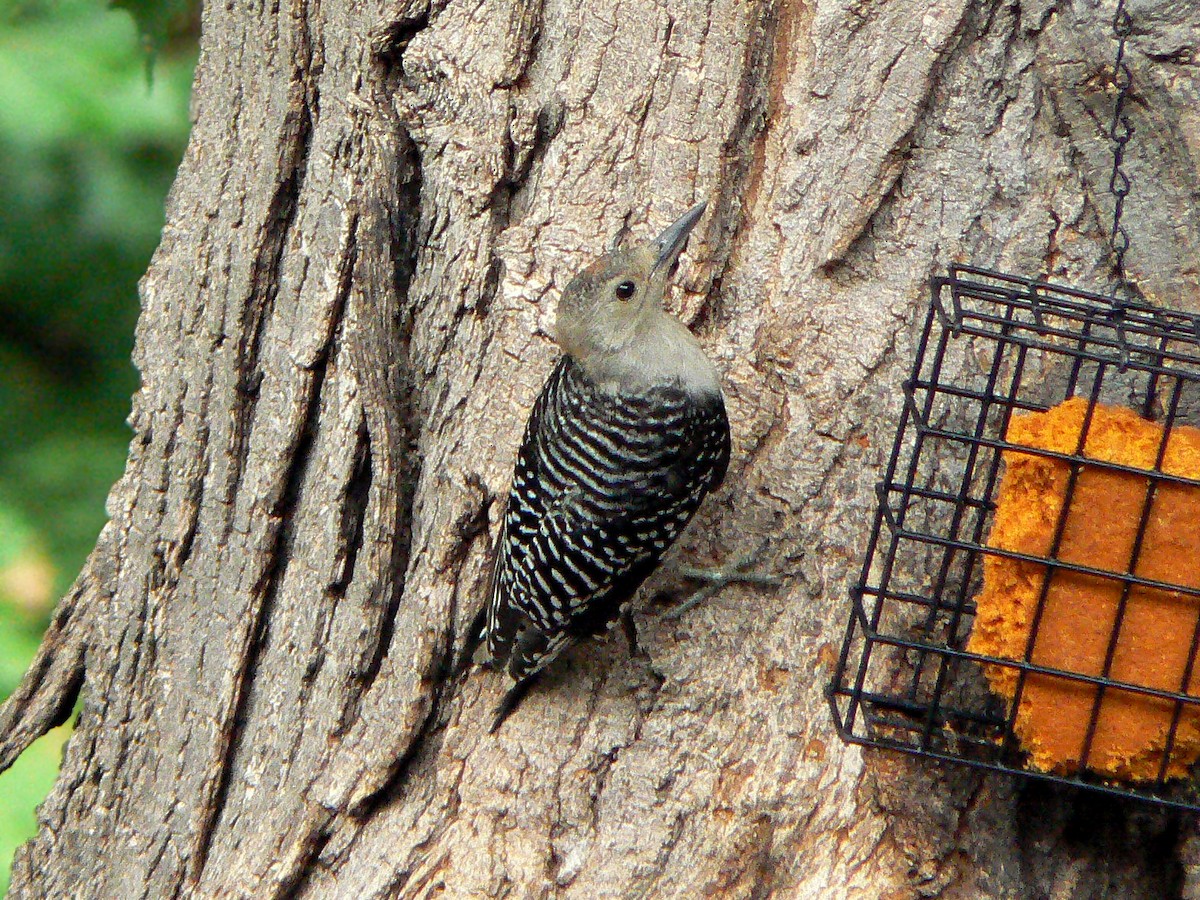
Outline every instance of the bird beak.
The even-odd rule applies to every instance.
[[[654,266],[654,272],[665,267],[669,268],[677,260],[683,249],[691,232],[705,211],[708,203],[702,202],[690,209],[681,217],[664,231],[654,242],[654,246],[658,253]]]

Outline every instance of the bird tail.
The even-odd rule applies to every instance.
[[[524,697],[534,682],[541,673],[540,670],[515,683],[507,692],[495,710],[493,721],[489,729],[489,733],[495,733]]]

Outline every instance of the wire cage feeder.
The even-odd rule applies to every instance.
[[[1199,810],[1200,796],[1192,777],[1200,751],[1200,317],[963,265],[932,281],[932,301],[921,333],[892,452],[878,491],[879,503],[829,697],[838,731],[849,741]]]

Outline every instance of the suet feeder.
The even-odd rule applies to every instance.
[[[1190,777],[1200,755],[1200,326],[1200,317],[964,265],[935,280],[891,455],[878,491],[879,502],[829,698],[841,736],[855,742],[1200,810],[1200,795]]]

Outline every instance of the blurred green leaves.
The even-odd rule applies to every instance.
[[[188,92],[194,55],[161,57],[153,86],[147,86],[138,36],[128,16],[89,0],[63,0],[52,3],[22,3],[0,18],[0,278],[0,509],[32,533],[59,570],[53,591],[60,592],[75,575],[103,520],[103,495],[121,471],[129,434],[123,423],[137,379],[129,361],[137,312],[136,281],[145,269],[161,230],[164,198],[186,141]]]
[[[177,32],[196,7],[191,0],[111,0],[114,8],[127,10],[135,21],[148,57],[148,65],[152,65],[157,54],[162,51],[172,33]]]
[[[124,421],[138,378],[129,361],[138,309],[136,282],[146,268],[162,227],[164,199],[186,142],[188,93],[195,56],[195,33],[169,36],[170,25],[187,19],[191,0],[132,0],[125,4],[138,18],[137,26],[125,12],[110,10],[99,0],[0,0],[0,698],[10,694],[33,654],[54,602],[74,579],[105,520],[104,497],[122,470],[129,437]],[[0,893],[6,886],[12,849],[33,832],[33,806],[48,790],[58,765],[65,734],[41,740],[0,782]],[[152,82],[146,78],[146,49],[157,51]]]

